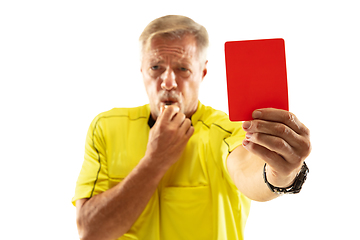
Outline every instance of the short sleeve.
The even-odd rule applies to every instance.
[[[229,155],[233,150],[239,146],[241,146],[243,141],[245,138],[246,133],[242,128],[242,122],[233,122],[232,126],[235,126],[232,130],[230,135],[228,137],[224,138],[223,142],[227,147],[227,153],[223,155],[222,162],[222,166],[226,177],[233,187],[237,189],[228,171],[227,164],[227,159]]]
[[[228,146],[228,150],[229,154],[231,152],[237,147],[243,144],[242,143],[242,142],[245,138],[246,133],[242,128],[242,122],[236,122],[232,123],[233,127],[231,133],[228,137],[224,139],[224,142],[226,142]]]
[[[246,133],[242,128],[242,122],[231,122],[225,114],[221,119],[211,125],[210,130],[210,142],[212,153],[216,162],[218,166],[221,166],[221,170],[223,175],[234,189],[237,189],[235,185],[228,172],[227,165],[227,158],[230,153],[237,147],[241,145]]]
[[[88,130],[86,138],[85,148],[85,152],[84,161],[76,184],[75,195],[72,199],[73,206],[75,206],[77,200],[84,198],[91,198],[91,197],[107,190],[108,188],[108,176],[106,155],[105,140],[103,134],[105,125],[102,117],[99,114],[92,122]]]

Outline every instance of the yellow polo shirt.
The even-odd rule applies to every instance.
[[[128,232],[118,239],[160,240],[223,240],[242,240],[246,221],[250,210],[250,200],[237,190],[227,171],[226,160],[229,153],[243,142],[245,135],[240,122],[231,122],[226,114],[222,112],[203,105],[199,102],[197,110],[190,119],[195,130],[186,147],[180,159],[167,171],[143,212]],[[75,195],[72,200],[73,205],[80,198],[90,198],[111,188],[123,180],[139,162],[145,154],[150,128],[149,124],[150,110],[149,104],[134,108],[116,108],[100,114],[92,121],[87,134],[84,161],[76,186]]]

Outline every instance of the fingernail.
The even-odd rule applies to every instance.
[[[161,115],[166,108],[165,106],[161,106],[160,109],[160,113]]]
[[[261,112],[257,110],[255,110],[252,115],[254,119],[262,117],[261,116]]]
[[[244,139],[242,143],[243,147],[244,146],[248,145],[249,141],[245,139]]]
[[[250,128],[251,124],[251,122],[249,121],[245,121],[243,124],[243,128],[246,129]]]
[[[246,135],[246,139],[250,139],[252,137],[253,133],[246,133],[245,137]]]

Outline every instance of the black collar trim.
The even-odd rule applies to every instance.
[[[148,125],[150,128],[151,129],[154,125],[156,121],[153,119],[151,113],[148,120]],[[191,121],[191,125],[193,125],[192,122],[193,121]],[[189,119],[191,120],[191,118]]]
[[[151,130],[151,128],[152,128],[156,121],[153,119],[151,113],[148,120],[148,124]]]

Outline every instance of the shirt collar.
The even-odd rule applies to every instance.
[[[152,117],[151,113],[148,115],[150,115],[148,120],[148,124],[150,128],[151,129],[155,123],[156,122]]]
[[[191,119],[192,126],[195,126],[198,121],[202,115],[204,109],[204,105],[199,101],[198,102],[198,106],[196,112],[192,115],[190,119]],[[149,113],[148,125],[151,129],[153,127],[156,121],[153,119],[151,113]]]

